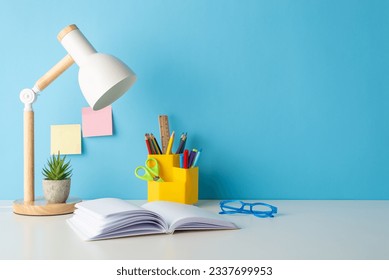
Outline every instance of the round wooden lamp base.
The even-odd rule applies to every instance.
[[[38,197],[35,201],[29,202],[25,202],[23,199],[14,201],[13,206],[13,212],[16,214],[31,216],[48,216],[68,214],[73,213],[75,209],[75,204],[81,201],[80,199],[73,197],[69,197],[65,203],[50,204],[42,197]]]

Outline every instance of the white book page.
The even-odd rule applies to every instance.
[[[162,216],[169,225],[169,232],[172,232],[176,229],[205,229],[228,228],[236,228],[236,226],[232,223],[220,216],[216,214],[206,210],[200,208],[195,206],[172,202],[160,201],[154,201],[142,205],[142,208],[155,212]]]
[[[124,212],[132,211],[137,210],[145,210],[140,207],[129,203],[124,200],[119,199],[115,198],[102,198],[93,200],[83,201],[75,205],[76,208],[81,210],[98,219],[102,219],[106,218],[111,215],[119,215]]]
[[[94,200],[84,201],[76,204],[76,209],[73,216],[67,220],[69,224],[84,240],[93,240],[117,237],[138,235],[147,234],[163,233],[167,231],[168,227],[166,223],[158,214],[142,208],[120,199],[112,198],[103,198]]]
[[[156,225],[145,225],[141,224],[132,226],[127,229],[120,230],[115,232],[102,233],[98,234],[91,232],[90,229],[77,219],[72,218],[67,220],[67,222],[70,226],[79,236],[83,240],[87,241],[103,239],[122,237],[131,236],[143,235],[154,234],[164,233],[165,231],[160,226]]]

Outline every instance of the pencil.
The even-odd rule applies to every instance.
[[[166,154],[172,154],[172,144],[173,146],[175,132],[173,131],[169,139],[168,145],[166,150]]]
[[[183,152],[185,148],[186,138],[187,138],[186,133],[182,133],[181,137],[180,138],[179,146],[176,151],[176,154],[180,154],[183,153]]]
[[[162,152],[158,143],[154,135],[151,133],[151,137],[153,142],[156,149],[156,153],[158,154],[162,154]]]
[[[157,154],[155,145],[154,144],[150,135],[151,134],[147,134],[148,139],[150,144],[151,154]]]
[[[151,151],[150,143],[148,138],[148,134],[145,134],[145,138],[146,146],[148,151],[148,155],[149,154],[153,153]]]

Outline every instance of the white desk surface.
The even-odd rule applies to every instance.
[[[274,218],[261,219],[250,215],[225,216],[241,228],[237,230],[177,232],[172,235],[163,234],[88,242],[79,239],[65,221],[72,215],[44,217],[32,217],[17,215],[12,212],[11,201],[0,201],[0,259],[6,260],[27,259],[103,259],[137,259],[141,260],[154,259],[208,259],[267,259],[271,260],[282,259],[287,260],[312,259],[316,260],[339,259],[389,259],[389,201],[317,201],[282,200],[278,201],[262,201],[278,206],[279,214]],[[217,213],[219,209],[217,200],[204,200],[199,202],[198,206]],[[145,201],[132,201],[140,206]]]

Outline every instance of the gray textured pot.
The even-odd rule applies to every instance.
[[[44,179],[42,182],[44,195],[45,198],[48,203],[65,203],[69,195],[70,191],[70,187],[71,179],[61,180],[48,180]]]

